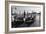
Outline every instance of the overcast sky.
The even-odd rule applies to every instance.
[[[30,13],[31,13],[33,12],[31,11],[39,13],[41,11],[41,7],[37,7],[31,6],[12,6],[13,13],[16,13],[14,12],[19,13],[19,12],[23,13],[25,9],[25,13],[26,12],[28,11]]]

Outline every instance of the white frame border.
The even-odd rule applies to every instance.
[[[9,3],[9,31],[16,31],[27,30],[34,30],[41,29],[39,30],[43,29],[43,4],[41,8],[42,8],[41,11],[42,11],[41,14],[41,26],[39,27],[34,27],[22,28],[11,28],[11,6],[13,5],[18,6],[16,5],[22,6],[22,4],[16,4],[18,3],[14,4]],[[24,5],[27,6],[32,6],[30,5],[23,4],[24,7]]]

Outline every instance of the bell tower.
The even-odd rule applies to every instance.
[[[24,11],[24,19],[25,17],[25,9]]]

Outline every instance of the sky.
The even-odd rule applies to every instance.
[[[25,10],[26,14],[28,10],[29,13],[32,13],[32,11],[37,13],[41,12],[41,7],[29,6],[12,6],[13,13],[17,12],[15,13],[17,13],[21,12],[22,14]]]

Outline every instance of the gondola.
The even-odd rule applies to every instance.
[[[14,24],[12,24],[16,27],[21,27],[18,25],[24,24],[22,23],[27,24],[27,26],[29,26],[33,23],[34,23],[36,16],[33,16],[31,13],[31,16],[26,18],[25,16],[26,16],[24,11],[24,16],[23,17],[21,16],[17,17],[19,16],[14,16]],[[25,20],[24,21],[24,19],[25,19]]]

